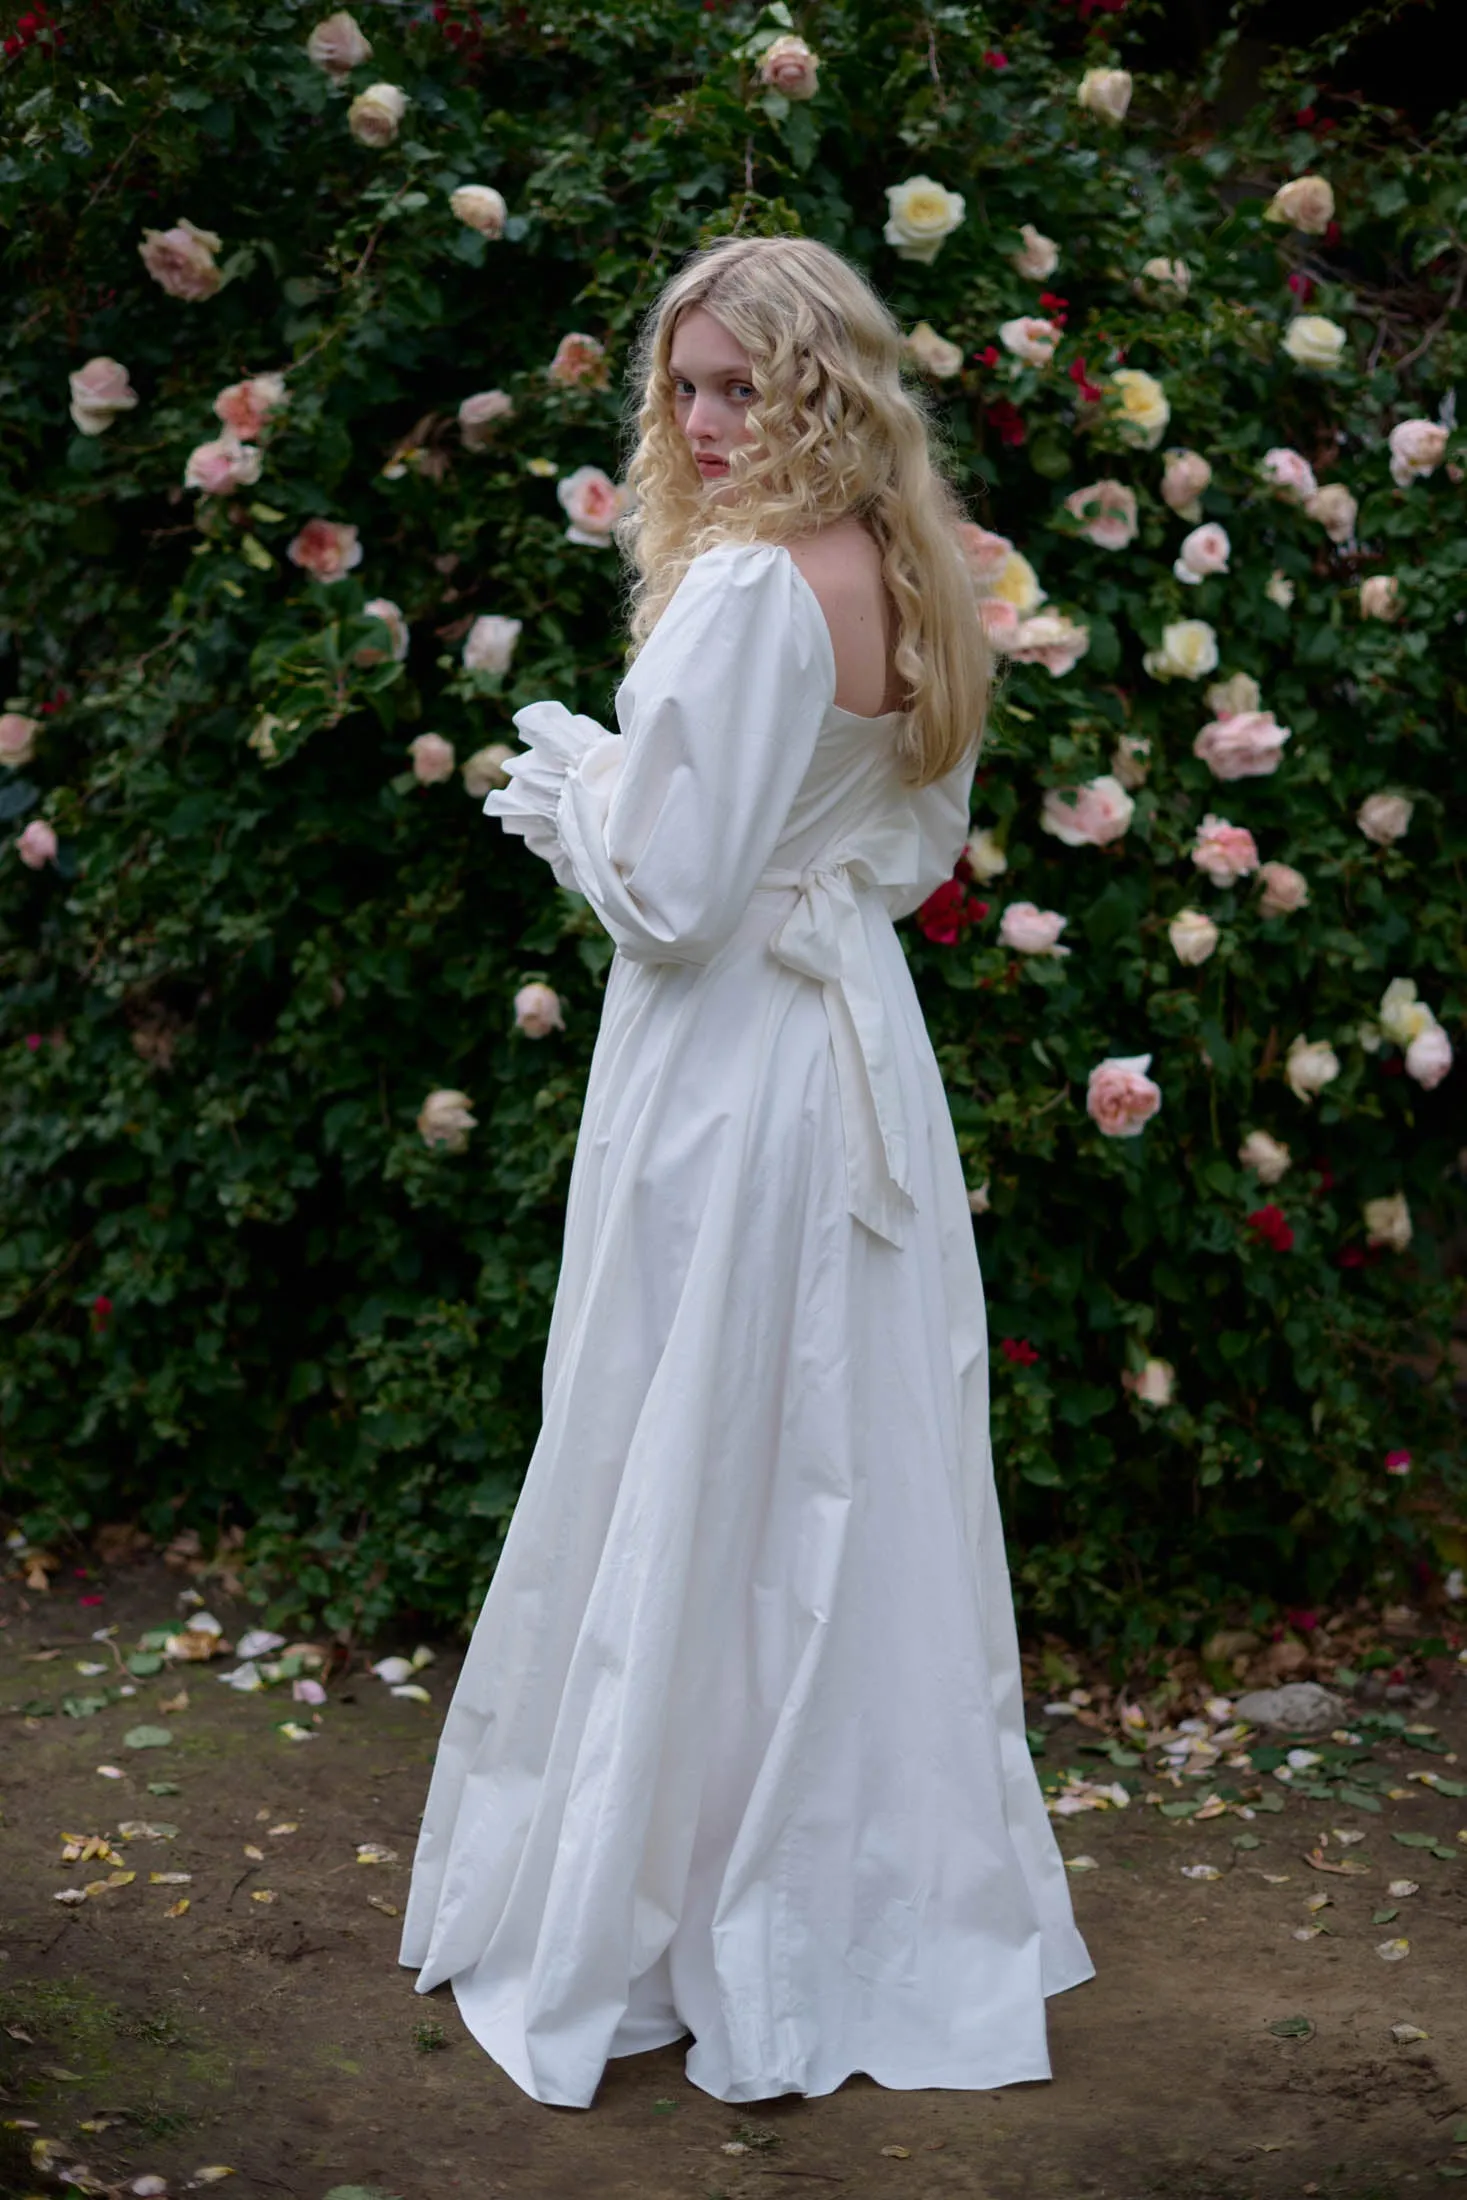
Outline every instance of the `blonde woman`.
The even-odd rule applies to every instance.
[[[860,275],[818,242],[726,239],[693,257],[662,292],[638,350],[634,507],[619,528],[632,565],[632,665],[616,696],[616,733],[547,700],[516,714],[528,747],[484,806],[590,904],[615,943],[570,1183],[563,1260],[544,1369],[543,1426],[442,1734],[417,1850],[400,1954],[424,1994],[448,1980],[469,2030],[520,2088],[544,2103],[588,2107],[608,2059],[692,2037],[685,2075],[720,2101],[829,2093],[858,2070],[887,2088],[990,2088],[1049,2076],[1045,1999],[1093,1975],[1025,1740],[1017,1639],[989,1448],[986,1316],[964,1181],[943,1087],[895,925],[951,875],[965,838],[989,667],[957,534],[963,513],[932,461],[927,422],[900,380],[901,331]]]

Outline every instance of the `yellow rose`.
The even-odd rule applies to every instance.
[[[1152,449],[1160,443],[1170,418],[1170,407],[1161,384],[1153,376],[1139,369],[1121,368],[1109,377],[1110,388],[1120,400],[1118,426],[1123,440],[1134,447]]]
[[[987,592],[989,596],[1010,604],[1021,618],[1028,617],[1047,597],[1032,566],[1018,551],[1010,551],[999,577]]]
[[[934,260],[945,238],[962,222],[966,211],[963,195],[951,191],[923,174],[886,188],[890,215],[883,231],[884,240],[895,247],[899,258],[929,263]]]

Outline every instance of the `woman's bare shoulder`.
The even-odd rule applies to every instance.
[[[828,595],[837,598],[881,586],[881,554],[873,535],[859,518],[848,515],[806,535],[792,539],[786,545],[794,563],[823,602]]]

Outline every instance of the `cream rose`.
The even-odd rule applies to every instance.
[[[978,1215],[988,1212],[990,1208],[990,1179],[986,1178],[978,1186],[970,1188],[968,1192],[968,1202],[971,1214]]]
[[[1055,241],[1042,234],[1032,223],[1025,222],[1020,229],[1022,250],[1011,256],[1010,263],[1017,273],[1026,279],[1040,281],[1046,279],[1055,272],[1059,261],[1059,252]]]
[[[923,370],[940,379],[950,378],[959,372],[963,363],[962,347],[942,337],[926,320],[916,323],[904,342],[907,352]]]
[[[233,436],[227,436],[195,446],[187,461],[184,478],[186,486],[198,489],[209,495],[228,494],[241,487],[251,485],[258,480],[262,464],[262,453],[255,445],[243,443]]]
[[[314,517],[307,522],[287,546],[287,558],[314,578],[325,583],[335,583],[362,562],[363,553],[357,526]]]
[[[1244,711],[1213,722],[1202,729],[1192,743],[1192,753],[1207,764],[1214,777],[1222,781],[1273,775],[1278,766],[1283,747],[1291,738],[1291,729],[1278,725],[1271,711]]]
[[[604,344],[585,332],[571,331],[562,337],[546,370],[547,377],[555,386],[570,387],[583,384],[592,387],[606,387],[609,380],[609,364]]]
[[[818,87],[819,58],[801,37],[787,34],[775,38],[762,54],[759,65],[759,78],[769,88],[794,101],[802,101],[813,97]]]
[[[1264,219],[1286,224],[1308,234],[1323,234],[1334,217],[1335,203],[1332,188],[1325,178],[1315,175],[1305,175],[1282,185],[1265,210]]]
[[[1066,509],[1080,522],[1082,533],[1097,546],[1112,550],[1124,549],[1136,535],[1138,523],[1135,492],[1115,479],[1103,479],[1069,494],[1064,500]]]
[[[1160,381],[1142,370],[1122,367],[1108,376],[1110,390],[1119,401],[1117,424],[1122,440],[1133,447],[1153,449],[1159,444],[1170,418],[1170,406]]]
[[[213,402],[213,409],[228,433],[243,443],[259,439],[275,415],[288,407],[289,393],[284,378],[278,373],[269,373],[235,383],[220,391]]]
[[[35,751],[35,741],[40,729],[40,721],[20,713],[6,712],[0,715],[0,765],[15,769],[31,761]]]
[[[473,797],[482,800],[490,791],[510,785],[510,776],[504,769],[506,762],[518,752],[506,743],[492,743],[472,753],[461,768],[464,789]]]
[[[1012,605],[996,597],[987,597],[979,601],[978,608],[980,622],[989,641],[998,652],[1006,654],[1019,629],[1020,623],[1019,615]]]
[[[1256,1130],[1249,1133],[1239,1150],[1238,1158],[1242,1166],[1254,1173],[1262,1184],[1271,1186],[1281,1180],[1291,1165],[1291,1151],[1287,1144],[1277,1141],[1266,1132]]]
[[[514,1014],[517,1027],[529,1037],[540,1038],[548,1035],[552,1030],[565,1028],[560,998],[551,987],[543,983],[533,982],[519,989],[514,996]]]
[[[1215,630],[1206,622],[1198,619],[1168,623],[1163,629],[1161,648],[1144,654],[1143,667],[1150,676],[1162,680],[1177,678],[1196,680],[1204,678],[1218,667],[1218,652]]]
[[[145,229],[138,251],[149,274],[169,295],[195,303],[215,295],[223,280],[214,258],[223,242],[217,234],[200,228],[183,218],[173,227],[165,231]]]
[[[1403,1252],[1410,1244],[1413,1232],[1409,1205],[1405,1195],[1400,1193],[1365,1201],[1362,1210],[1369,1244]]]
[[[614,526],[623,509],[624,491],[601,470],[591,466],[582,466],[560,480],[557,485],[557,497],[570,522],[565,531],[566,539],[586,547],[607,547],[612,543]]]
[[[1042,317],[1021,316],[1001,323],[998,332],[1001,342],[1008,351],[1026,364],[1044,367],[1049,363],[1063,333],[1056,324]]]
[[[1152,1058],[1150,1053],[1128,1058],[1106,1058],[1088,1073],[1086,1111],[1104,1135],[1115,1137],[1136,1137],[1161,1106],[1161,1088],[1146,1075]]]
[[[1406,1049],[1405,1062],[1407,1073],[1425,1089],[1432,1090],[1446,1077],[1453,1063],[1453,1051],[1446,1032],[1434,1021],[1411,1041]]]
[[[378,597],[367,601],[363,608],[364,615],[378,620],[387,628],[389,647],[385,650],[373,644],[365,644],[355,652],[355,662],[368,666],[388,661],[401,662],[406,659],[410,644],[410,634],[407,621],[399,606],[393,600]]]
[[[121,363],[108,357],[98,355],[69,375],[71,419],[83,435],[94,436],[104,433],[118,415],[137,406],[139,399],[129,380],[128,371]]]
[[[1204,579],[1225,573],[1228,568],[1231,546],[1227,532],[1214,521],[1195,528],[1184,538],[1173,567],[1174,577],[1188,585],[1200,585]]]
[[[1411,800],[1398,794],[1379,792],[1366,797],[1356,814],[1356,824],[1362,834],[1377,845],[1387,845],[1404,836],[1409,826],[1414,806]]]
[[[1367,577],[1360,585],[1360,609],[1362,617],[1385,621],[1394,620],[1401,608],[1401,594],[1399,580],[1395,575],[1379,574]]]
[[[1284,863],[1272,861],[1260,866],[1258,881],[1261,888],[1259,906],[1261,914],[1267,918],[1294,913],[1307,904],[1310,898],[1306,879],[1298,870]]]
[[[1192,862],[1217,886],[1226,888],[1258,868],[1258,853],[1253,836],[1248,829],[1234,826],[1227,820],[1208,812],[1197,829],[1191,853]]]
[[[1378,1013],[1381,1032],[1394,1043],[1403,1049],[1435,1023],[1434,1013],[1426,1004],[1418,999],[1416,982],[1409,978],[1396,978],[1389,983],[1382,997]]]
[[[29,823],[18,837],[15,844],[20,860],[26,867],[38,870],[56,859],[59,846],[58,838],[52,826],[46,820],[36,819]]]
[[[1241,713],[1255,711],[1259,708],[1261,697],[1257,681],[1245,673],[1239,672],[1231,676],[1228,680],[1214,684],[1205,691],[1205,698],[1216,719],[1221,720]]]
[[[1144,263],[1132,288],[1143,298],[1155,293],[1170,294],[1178,300],[1186,299],[1190,290],[1190,271],[1185,261],[1178,258],[1154,257]]]
[[[1392,480],[1399,486],[1405,487],[1418,478],[1428,477],[1443,460],[1448,440],[1448,430],[1444,425],[1422,418],[1398,422],[1389,435]]]
[[[987,883],[1003,874],[1008,868],[1007,859],[992,830],[983,827],[966,841],[963,852],[975,879],[981,883]]]
[[[931,264],[945,240],[965,218],[964,195],[951,191],[923,174],[885,188],[890,213],[883,231],[884,240],[895,248],[899,258]]]
[[[1103,774],[1078,788],[1054,788],[1045,792],[1041,812],[1040,827],[1068,846],[1103,846],[1124,836],[1134,815],[1134,800],[1116,778]]]
[[[1274,568],[1264,589],[1265,596],[1270,602],[1283,609],[1290,609],[1295,599],[1294,583],[1280,569]]]
[[[407,104],[407,95],[399,86],[384,82],[369,86],[352,101],[347,114],[348,129],[356,141],[374,150],[384,147],[395,141]]]
[[[1148,778],[1151,743],[1148,737],[1123,734],[1118,739],[1110,759],[1112,774],[1126,790],[1133,790],[1145,784]]]
[[[457,416],[462,444],[467,449],[475,451],[489,447],[493,439],[491,431],[495,423],[512,416],[514,408],[512,400],[505,392],[497,389],[471,394],[460,403]]]
[[[1334,367],[1339,362],[1347,341],[1346,330],[1335,322],[1319,315],[1300,315],[1291,320],[1281,339],[1282,348],[1297,365],[1323,370]]]
[[[1180,517],[1193,521],[1201,519],[1200,496],[1211,483],[1212,466],[1202,455],[1185,448],[1172,448],[1166,453],[1161,493],[1164,502]]]
[[[1303,508],[1307,516],[1316,520],[1335,544],[1346,544],[1353,536],[1358,510],[1357,501],[1347,487],[1339,483],[1330,483],[1320,487],[1304,501]]]
[[[1175,1388],[1175,1369],[1172,1363],[1162,1359],[1147,1357],[1140,1372],[1126,1369],[1121,1372],[1121,1385],[1141,1403],[1163,1409],[1172,1402]]]
[[[1219,929],[1213,920],[1201,912],[1188,908],[1177,913],[1168,926],[1168,936],[1174,952],[1181,963],[1190,966],[1199,965],[1209,959],[1215,950],[1220,937]]]
[[[1018,953],[1056,957],[1066,956],[1072,951],[1059,943],[1059,935],[1067,926],[1069,919],[1056,911],[1040,910],[1033,902],[1024,901],[1010,904],[1003,911],[999,932],[1000,944]]]
[[[1029,617],[1047,598],[1032,566],[1024,556],[1015,550],[1010,550],[997,577],[990,586],[988,593],[997,600],[1011,605],[1021,619]]]
[[[1119,68],[1091,67],[1084,72],[1076,92],[1077,102],[1085,109],[1108,121],[1118,123],[1124,119],[1132,97],[1133,79],[1130,72]]]
[[[466,669],[477,672],[504,673],[509,669],[522,626],[521,620],[499,615],[482,615],[475,619],[464,641],[462,658]]]
[[[466,1093],[453,1089],[440,1089],[429,1093],[417,1118],[417,1128],[424,1144],[432,1148],[441,1147],[451,1152],[462,1152],[467,1146],[469,1133],[478,1125],[472,1111],[472,1102]]]
[[[428,732],[416,736],[408,746],[414,776],[422,786],[440,783],[451,777],[455,769],[455,749],[451,742],[436,733]]]
[[[1013,662],[1042,665],[1055,679],[1068,673],[1090,647],[1089,629],[1062,614],[1041,613],[1019,621],[1003,646]]]
[[[1317,483],[1312,466],[1302,454],[1290,447],[1273,447],[1265,453],[1260,469],[1271,485],[1293,501],[1302,504],[1316,493]]]
[[[500,192],[492,186],[469,184],[454,189],[450,195],[450,209],[459,222],[489,239],[496,240],[502,236],[508,215],[507,204]]]
[[[307,38],[306,51],[309,59],[334,79],[340,80],[371,58],[373,49],[351,14],[344,10],[335,13],[316,25]]]
[[[1285,1062],[1285,1077],[1295,1096],[1306,1104],[1339,1075],[1341,1065],[1333,1049],[1324,1041],[1310,1041],[1301,1033],[1291,1042]]]
[[[1000,535],[967,521],[958,523],[955,530],[960,548],[971,575],[980,588],[986,592],[998,581],[1014,551],[1012,541]]]

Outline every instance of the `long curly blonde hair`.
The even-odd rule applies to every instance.
[[[629,659],[650,635],[693,557],[721,542],[792,541],[846,514],[860,515],[881,548],[883,574],[897,617],[895,664],[907,703],[896,737],[901,776],[915,787],[939,778],[981,747],[993,665],[957,530],[966,515],[935,454],[941,443],[928,403],[902,381],[903,332],[861,274],[832,249],[811,238],[775,236],[719,239],[693,256],[667,284],[642,324],[632,355],[626,478],[631,507],[617,525],[617,539],[632,565]],[[696,305],[713,313],[750,355],[755,396],[744,415],[755,440],[731,451],[728,480],[738,496],[712,504],[675,415],[670,350],[679,318]]]

